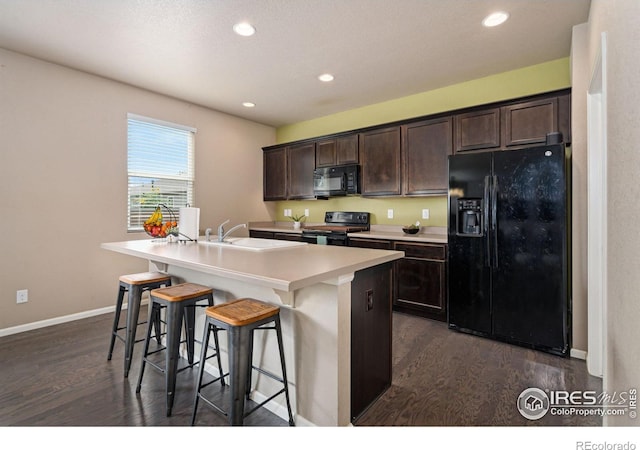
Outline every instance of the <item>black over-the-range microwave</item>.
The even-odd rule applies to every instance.
[[[350,165],[334,166],[318,168],[314,170],[314,195],[318,197],[326,197],[352,195],[360,193],[359,165],[354,164]]]

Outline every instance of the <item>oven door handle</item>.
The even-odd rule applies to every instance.
[[[308,231],[305,230],[302,232],[303,236],[312,237],[314,237],[320,235],[328,235],[332,232],[322,230],[318,230]]]

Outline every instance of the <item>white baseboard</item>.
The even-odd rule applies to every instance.
[[[7,328],[0,329],[0,337],[11,335],[55,325],[74,321],[113,312],[115,311],[115,305],[97,309],[73,314],[44,320]],[[123,310],[127,310],[128,304],[124,303],[122,307]],[[143,300],[141,304],[143,305],[148,303],[148,300]]]
[[[587,354],[587,352],[586,351],[573,348],[570,351],[570,356],[573,358],[584,360],[586,360]]]

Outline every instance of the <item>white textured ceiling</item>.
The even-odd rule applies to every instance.
[[[154,91],[273,126],[298,122],[568,56],[570,52],[572,26],[588,21],[589,0],[0,0],[0,47]],[[483,16],[498,9],[510,12],[509,22],[491,30],[481,27]],[[249,20],[258,30],[253,37],[242,38],[231,32],[234,22]],[[335,75],[335,80],[327,84],[319,82],[316,77],[325,71]],[[256,103],[252,110],[240,105],[244,100]]]

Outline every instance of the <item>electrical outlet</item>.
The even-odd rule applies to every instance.
[[[310,214],[310,213],[308,208],[304,210],[304,215],[308,217]]]
[[[388,209],[387,214],[387,218],[389,219],[393,219],[394,215],[394,213],[393,209]]]
[[[429,209],[422,209],[422,219],[429,219]]]
[[[285,209],[284,212],[284,216],[287,217],[291,217],[292,211],[291,213],[291,209]]]
[[[17,293],[16,298],[16,302],[17,304],[24,303],[28,302],[28,290],[24,289],[25,290],[18,290]]]

